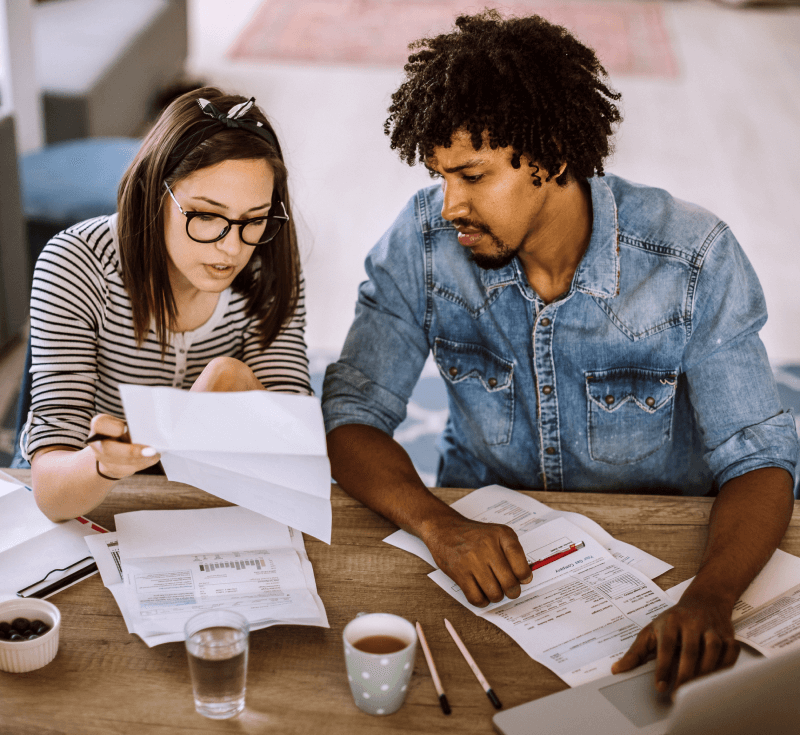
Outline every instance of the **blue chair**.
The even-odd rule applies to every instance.
[[[30,263],[34,263],[42,249],[53,235],[80,221],[101,215],[114,213],[117,208],[117,189],[123,173],[138,151],[141,141],[135,138],[114,137],[110,138],[87,138],[52,144],[22,157],[20,163],[20,180],[24,213],[27,225]]]

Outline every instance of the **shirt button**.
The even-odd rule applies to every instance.
[[[185,354],[185,349],[180,349],[179,352],[181,354]]]
[[[458,368],[454,366],[452,366],[448,371],[451,376],[455,377],[458,373]]]
[[[550,455],[554,455],[556,453],[556,449],[553,447],[547,447],[545,450],[546,454]]]
[[[182,369],[178,370],[179,375],[184,373],[184,369]]]
[[[607,395],[604,400],[608,405],[612,405],[613,404],[615,400],[614,396],[610,395]]]
[[[545,327],[549,326],[551,322],[549,318],[545,317],[541,319],[540,324]]]
[[[489,378],[488,383],[489,386],[493,388],[494,387],[497,385],[497,380],[494,378]]]
[[[648,397],[645,402],[647,405],[651,407],[654,406],[655,402],[654,398],[652,397]]]
[[[546,395],[550,395],[552,391],[552,387],[550,385],[546,385],[542,388],[542,392]]]

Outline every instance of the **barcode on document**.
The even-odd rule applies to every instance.
[[[200,571],[209,572],[219,569],[235,569],[240,570],[249,567],[255,567],[258,571],[266,567],[266,561],[262,558],[255,558],[257,559],[238,560],[227,562],[216,562],[201,564],[199,566]]]
[[[120,579],[123,579],[123,574],[121,566],[120,555],[119,548],[115,549],[111,549],[111,554],[120,576]]]

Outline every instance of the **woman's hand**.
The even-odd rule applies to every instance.
[[[106,414],[98,414],[92,420],[90,426],[90,435],[101,434],[115,439],[93,441],[88,445],[94,453],[98,469],[104,475],[118,479],[122,479],[155,464],[160,460],[160,456],[154,448],[145,445],[131,444],[126,423],[122,420]]]

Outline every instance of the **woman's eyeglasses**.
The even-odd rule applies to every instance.
[[[181,213],[186,219],[186,228],[187,234],[192,240],[202,243],[212,243],[223,239],[228,233],[233,225],[238,225],[240,229],[240,238],[245,244],[254,246],[267,244],[274,239],[282,227],[289,219],[283,202],[278,201],[283,215],[269,215],[256,218],[241,220],[232,220],[220,214],[194,211],[186,213],[178,202],[165,180],[164,185]]]

